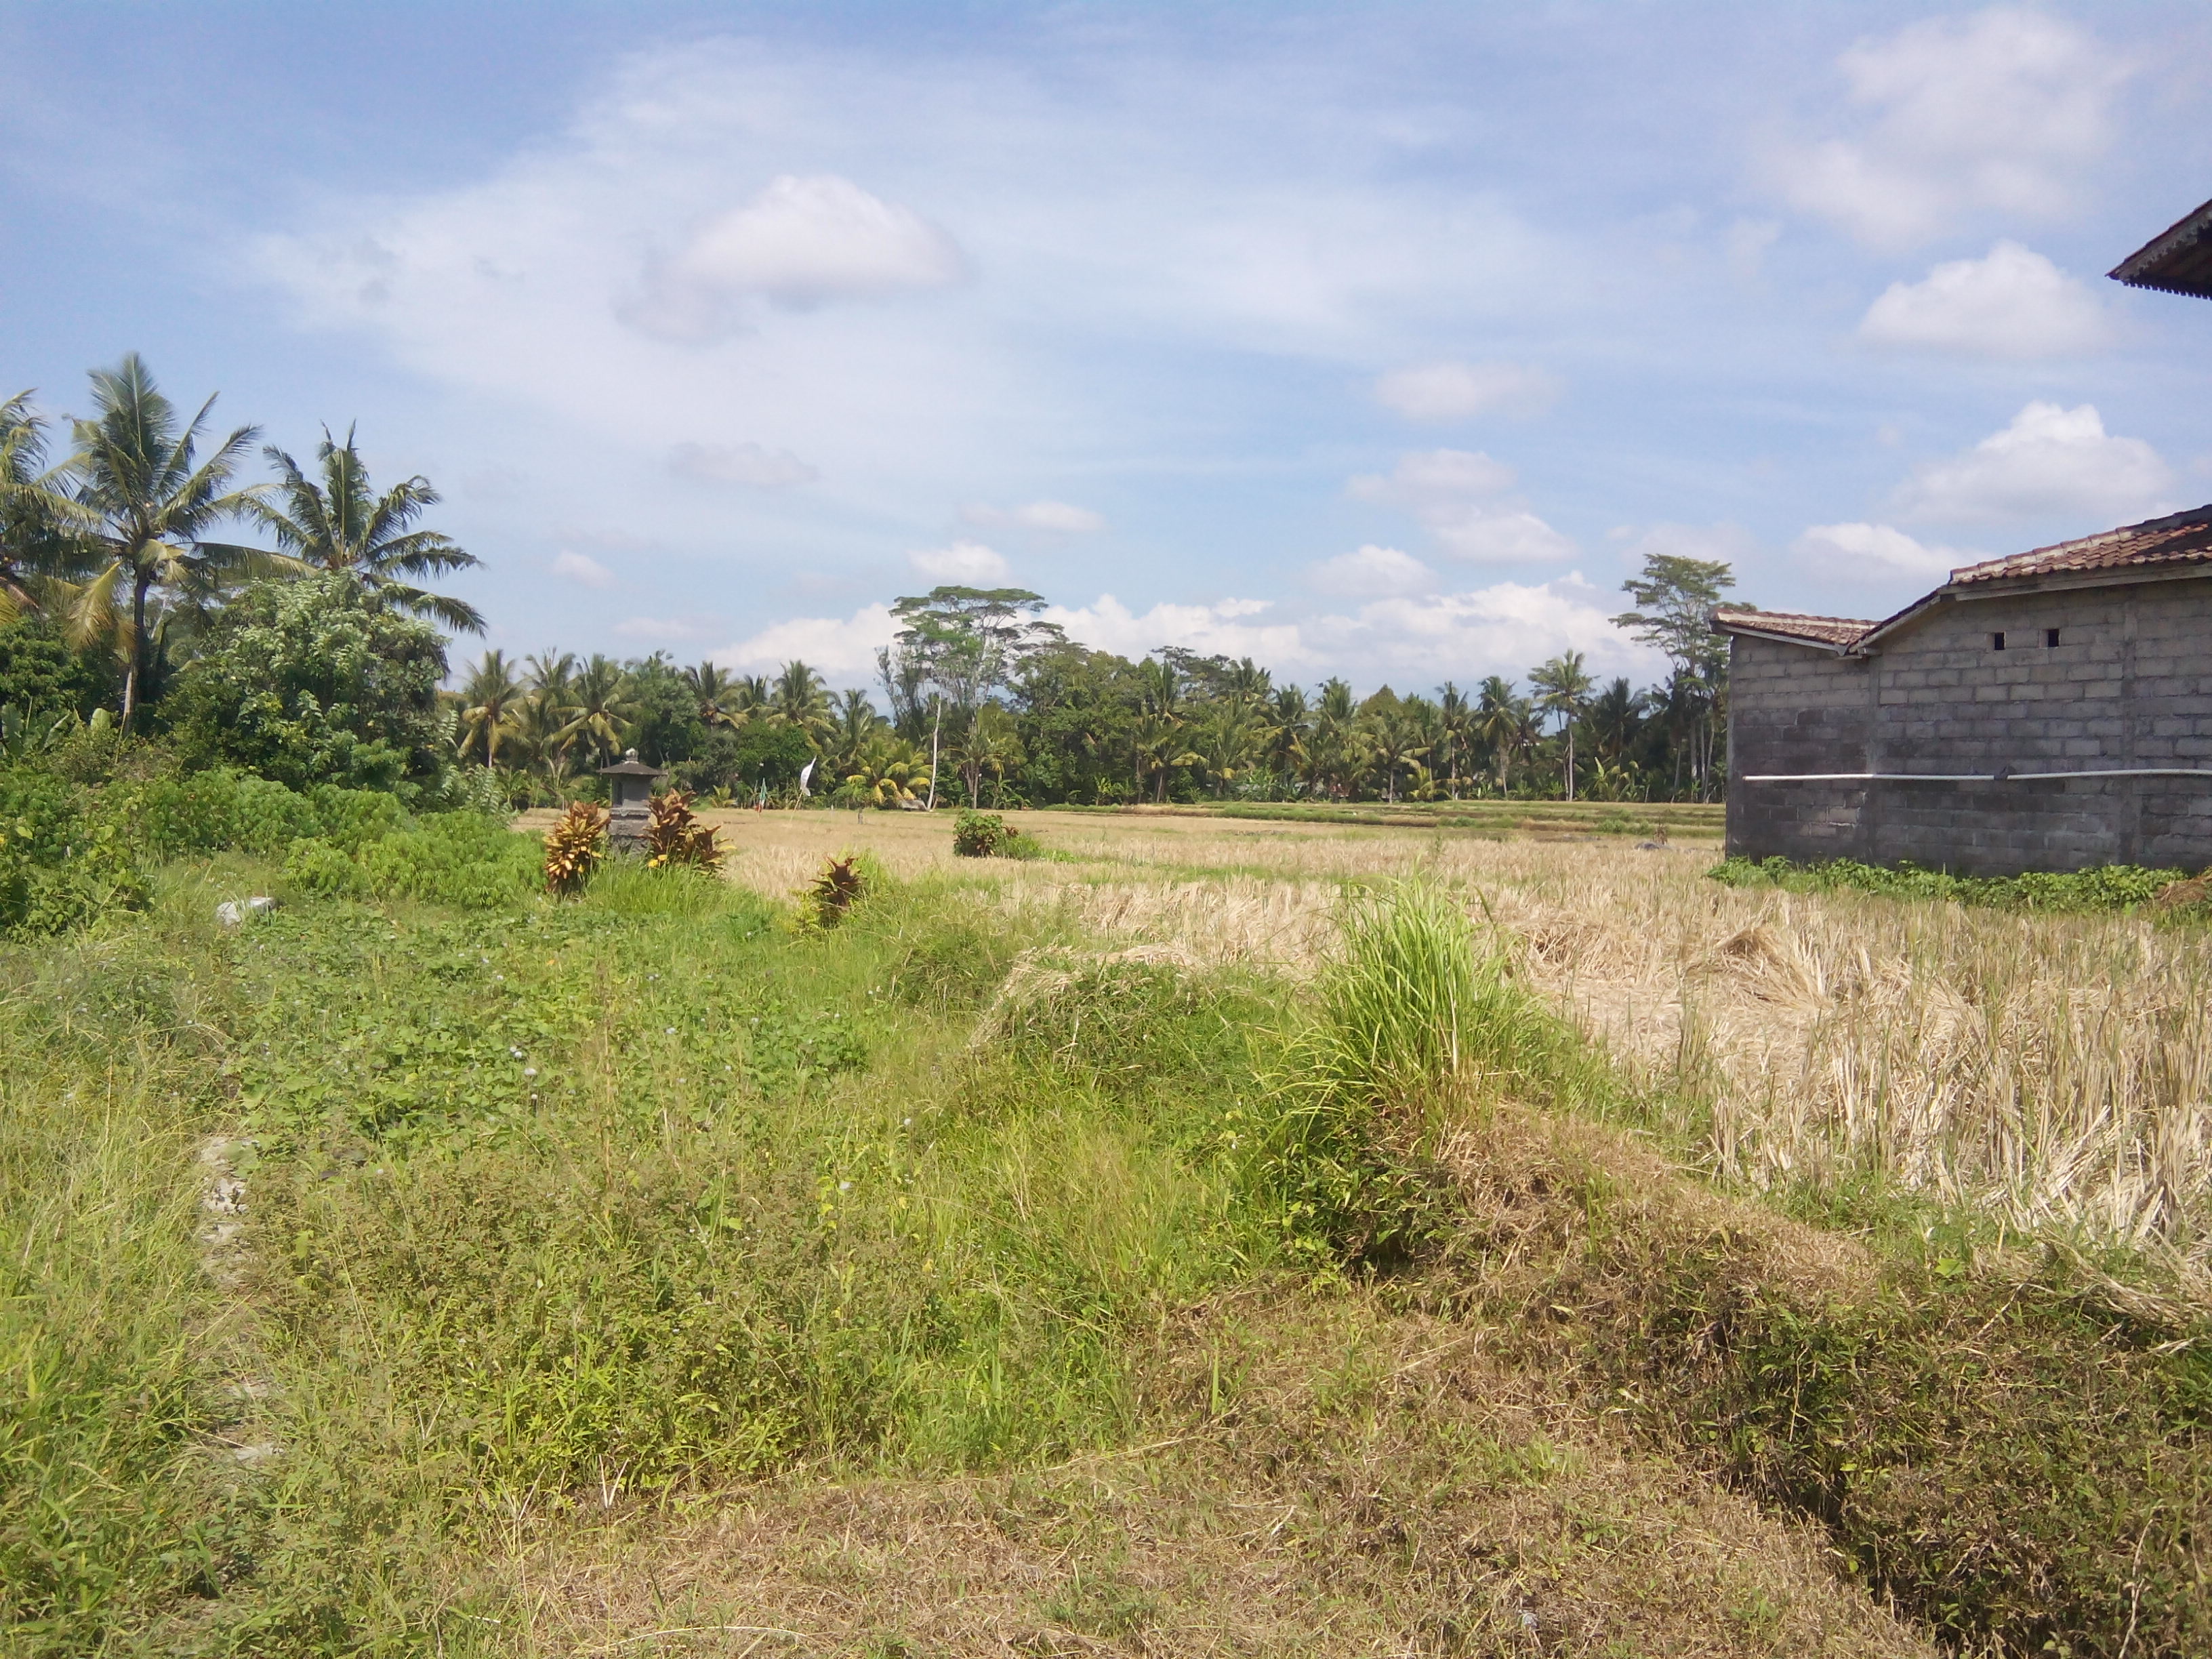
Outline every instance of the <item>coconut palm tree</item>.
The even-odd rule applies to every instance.
[[[631,714],[627,674],[617,661],[596,653],[568,684],[570,716],[557,735],[564,744],[580,750],[586,764],[611,761],[621,752],[623,730]]]
[[[58,513],[64,526],[88,546],[89,579],[70,595],[64,624],[75,643],[110,643],[125,663],[119,725],[131,729],[148,662],[149,613],[167,604],[187,608],[210,604],[224,581],[240,576],[299,570],[299,562],[260,550],[205,539],[214,525],[247,514],[263,487],[230,488],[256,428],[234,429],[203,459],[198,452],[214,398],[184,423],[139,356],[132,352],[114,368],[91,374],[94,416],[72,422],[73,453],[58,471]]]
[[[1461,763],[1469,750],[1475,708],[1453,682],[1448,681],[1440,688],[1437,708],[1437,732],[1445,773],[1445,786],[1452,799],[1458,799]]]
[[[830,743],[831,769],[838,776],[847,776],[853,771],[870,740],[887,726],[865,690],[850,688],[841,695],[836,711],[836,724]]]
[[[1279,779],[1286,785],[1295,779],[1307,758],[1306,745],[1311,726],[1311,715],[1307,692],[1297,684],[1287,684],[1274,690],[1267,702],[1268,758]]]
[[[46,423],[30,406],[31,392],[26,391],[0,404],[0,624],[41,610],[60,579],[76,573],[83,551],[64,531],[52,477],[44,471]]]
[[[1506,793],[1510,787],[1510,765],[1512,756],[1526,744],[1531,708],[1525,700],[1518,696],[1512,681],[1494,674],[1485,678],[1479,689],[1472,728],[1477,737],[1490,749],[1496,769],[1499,793]]]
[[[501,740],[521,732],[523,707],[526,698],[526,688],[499,649],[488,651],[472,670],[461,694],[461,722],[465,737],[463,748],[465,757],[481,754],[486,766],[497,767]]]
[[[274,488],[282,505],[260,496],[248,502],[247,511],[286,553],[314,568],[353,572],[368,591],[386,603],[416,615],[430,617],[456,630],[481,633],[485,623],[479,611],[462,600],[429,592],[403,580],[476,567],[479,561],[440,532],[410,528],[423,512],[442,499],[427,479],[418,475],[374,495],[351,428],[342,446],[325,430],[315,453],[320,482],[308,478],[289,454],[272,444],[262,452],[280,475]]]
[[[737,728],[744,724],[757,698],[747,701],[744,691],[754,683],[730,673],[710,660],[683,671],[683,678],[695,701],[696,713],[702,724],[709,727]]]
[[[1368,745],[1372,762],[1384,770],[1386,801],[1396,801],[1396,781],[1400,769],[1413,763],[1429,752],[1429,745],[1424,739],[1420,712],[1409,699],[1394,708],[1384,708],[1367,725]]]
[[[987,702],[975,712],[956,746],[953,757],[968,787],[970,807],[980,805],[980,784],[983,773],[991,773],[995,782],[994,802],[1003,790],[1004,775],[1009,767],[1021,764],[1022,750],[1012,717],[999,704]]]
[[[1570,650],[1530,671],[1538,710],[1559,719],[1565,740],[1565,799],[1571,802],[1575,799],[1576,728],[1587,708],[1595,681],[1585,670],[1583,654]]]
[[[819,748],[834,729],[829,692],[820,675],[802,660],[786,662],[769,690],[767,702],[769,717],[778,723],[798,727]]]
[[[1226,696],[1213,701],[1189,726],[1190,746],[1204,776],[1214,782],[1218,797],[1225,795],[1228,788],[1262,754],[1267,729],[1250,703],[1240,698]]]
[[[845,782],[874,805],[886,808],[916,799],[917,787],[926,784],[929,770],[927,760],[914,746],[885,728],[871,736]]]

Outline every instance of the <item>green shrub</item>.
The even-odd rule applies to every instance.
[[[284,867],[286,878],[302,890],[323,896],[367,896],[372,890],[372,878],[362,865],[343,849],[320,838],[310,837],[296,841],[289,851]]]
[[[308,800],[283,786],[252,775],[221,768],[111,787],[108,793],[115,810],[131,818],[140,842],[153,856],[162,859],[229,850],[270,854],[299,836],[314,835],[319,826],[317,815]]]
[[[535,890],[539,884],[539,848],[534,838],[508,831],[502,821],[471,813],[424,815],[413,829],[366,843],[355,855],[372,891],[380,896],[425,900],[466,909],[495,908],[514,904]]]
[[[125,818],[99,804],[87,809],[83,793],[46,774],[20,769],[0,774],[0,933],[58,933],[89,922],[111,911],[139,908],[146,902],[148,888],[133,855]]]
[[[957,857],[1033,859],[1039,854],[1034,837],[1025,836],[1017,828],[1007,825],[1000,815],[963,810],[957,817],[953,852]]]
[[[2112,865],[2070,872],[2027,872],[2014,877],[1963,877],[1904,862],[1887,867],[1846,859],[1802,866],[1778,856],[1761,860],[1731,857],[1708,872],[1709,878],[1734,887],[1772,886],[1799,893],[1846,890],[1908,900],[1949,901],[1965,904],[2043,912],[2125,909],[2151,902],[2169,884],[2185,878],[2185,872]]]
[[[403,829],[409,817],[398,798],[383,790],[348,788],[323,783],[308,793],[319,828],[315,834],[349,853]]]

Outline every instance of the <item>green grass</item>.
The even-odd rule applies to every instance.
[[[1267,1301],[1279,1341],[1373,1294],[1518,1359],[1530,1396],[1630,1425],[1648,1443],[1821,1527],[1850,1571],[1965,1647],[2180,1652],[2206,1638],[2204,1433],[2212,1394],[2196,1329],[2057,1256],[2023,1269],[1975,1237],[1821,1217],[1869,1236],[1871,1268],[1834,1283],[1792,1276],[1755,1206],[1719,1198],[1594,1121],[1679,1135],[1695,1113],[1637,1093],[1515,977],[1510,945],[1421,888],[1352,895],[1339,953],[1311,988],[1105,945],[1049,913],[1014,921],[958,882],[884,884],[827,932],[728,884],[617,861],[575,902],[480,888],[513,854],[459,825],[411,865],[422,880],[325,891],[235,852],[159,867],[148,910],[0,954],[0,1618],[11,1650],[33,1654],[517,1652],[501,1553],[617,1510],[674,1514],[739,1482],[981,1477],[1258,1419],[1244,1360],[1189,1334],[1233,1297]],[[1053,1621],[1099,1642],[1134,1640],[1165,1604],[1106,1561],[1042,1597]],[[1576,1479],[1589,1452],[1524,1432],[1460,1461],[1502,1493]],[[1346,1422],[1412,1358],[1304,1379]],[[207,1237],[211,1151],[246,1188],[238,1240]],[[217,900],[272,888],[288,902],[239,929],[215,925]],[[1736,1615],[1750,1642],[1782,1619],[1754,1586]],[[1610,1550],[1633,1517],[1576,1522]]]
[[[1901,899],[1928,900],[2037,912],[2125,910],[2147,905],[2189,873],[2180,870],[2112,865],[2069,872],[2028,872],[2011,877],[1966,877],[1910,865],[1874,866],[1847,859],[1803,866],[1777,856],[1762,860],[1730,857],[1708,872],[1712,879],[1734,887],[1770,886],[1796,892],[1850,890]]]
[[[1387,804],[1380,802],[1205,802],[1154,806],[1139,804],[1112,807],[1056,806],[1044,810],[1226,817],[1295,823],[1455,829],[1486,834],[1523,832],[1651,836],[1675,834],[1719,838],[1726,810],[1718,804],[1524,800],[1504,799]]]

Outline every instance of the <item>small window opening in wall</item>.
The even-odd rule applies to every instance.
[[[2006,645],[2006,635],[2002,630],[1991,634],[1992,649],[1997,651],[2004,651]]]
[[[2045,629],[2045,642],[2047,648],[2057,648],[2060,643],[2060,631],[2057,627]]]

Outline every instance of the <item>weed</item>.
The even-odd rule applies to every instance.
[[[1933,900],[2038,912],[2124,910],[2147,905],[2186,885],[2186,872],[2126,866],[2109,866],[2069,872],[2032,872],[2008,878],[1963,877],[1904,863],[1885,867],[1845,860],[1799,866],[1778,856],[1759,861],[1729,858],[1707,872],[1709,878],[1731,886],[1774,886],[1793,891],[1813,892],[1845,889],[1897,898]]]
[[[859,866],[857,854],[827,860],[819,874],[802,896],[805,918],[815,927],[825,929],[839,926],[868,890],[868,881]]]

